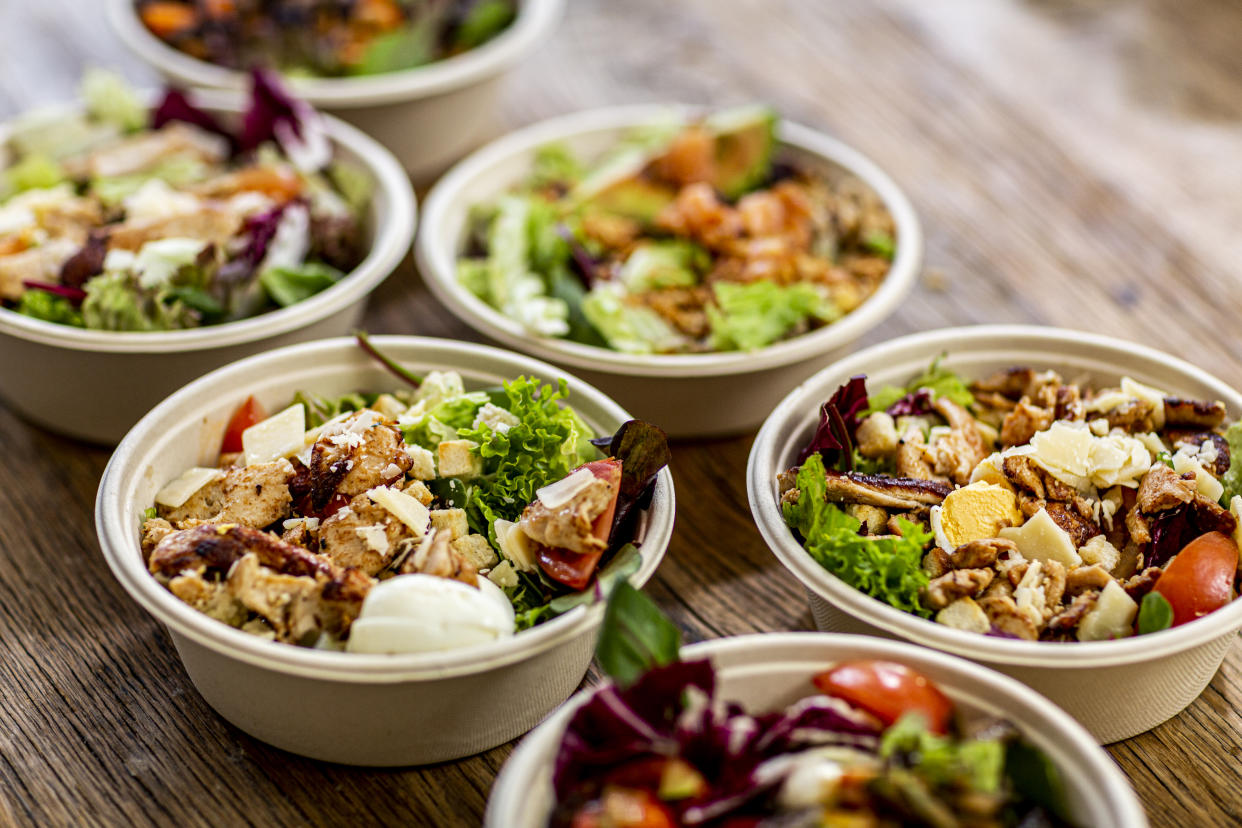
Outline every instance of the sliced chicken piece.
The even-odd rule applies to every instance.
[[[592,531],[593,523],[610,507],[615,495],[615,485],[596,476],[586,487],[561,507],[550,509],[538,498],[524,510],[518,523],[523,532],[534,541],[548,547],[561,548],[582,554],[601,552],[606,548],[606,541],[600,539]]]

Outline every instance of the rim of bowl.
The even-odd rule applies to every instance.
[[[1116,825],[1147,826],[1145,811],[1123,773],[1080,723],[1040,694],[1015,679],[965,659],[905,642],[850,634],[804,631],[748,634],[701,642],[681,649],[683,659],[731,656],[737,661],[717,669],[754,671],[773,659],[770,654],[778,649],[807,650],[817,646],[839,650],[866,649],[866,657],[880,657],[953,675],[953,681],[937,680],[967,694],[985,697],[1009,717],[1015,708],[1023,718],[1039,720],[1033,724],[1051,725],[1051,731],[1040,731],[1041,741],[1056,739],[1060,750],[1088,769],[1108,786],[1104,789],[1085,788],[1115,810]],[[593,687],[577,693],[524,738],[502,768],[493,786],[484,819],[484,826],[499,826],[512,816],[499,811],[515,798],[509,791],[527,791],[548,765],[543,760],[563,732],[571,716],[601,687]],[[746,656],[751,656],[750,664],[742,664]]]
[[[1041,347],[1067,354],[1092,352],[1103,358],[1125,354],[1176,372],[1187,379],[1211,387],[1235,414],[1242,414],[1242,394],[1196,366],[1152,348],[1103,335],[1049,327],[1016,325],[985,325],[934,330],[901,337],[857,352],[819,372],[785,396],[762,426],[750,452],[746,477],[752,516],[771,551],[809,590],[856,618],[912,642],[970,658],[1023,667],[1088,668],[1130,664],[1160,659],[1210,642],[1242,628],[1242,598],[1189,623],[1151,634],[1115,640],[1064,643],[1016,640],[957,630],[897,609],[850,586],[814,561],[786,526],[774,492],[774,480],[784,447],[778,444],[778,432],[791,422],[808,419],[808,413],[819,408],[825,379],[864,373],[869,366],[884,366],[915,351],[931,355],[947,350],[950,355],[993,351],[1011,354]]]
[[[169,420],[175,418],[180,404],[211,389],[220,390],[260,374],[297,353],[301,363],[313,365],[357,347],[352,337],[341,337],[293,345],[242,359],[204,375],[171,395],[138,422],[117,447],[102,476],[95,504],[96,527],[104,557],[117,580],[141,607],[173,631],[223,655],[278,672],[323,680],[374,684],[445,678],[487,671],[530,658],[599,625],[605,607],[600,603],[576,608],[541,625],[493,643],[454,650],[416,654],[378,655],[321,651],[260,639],[205,615],[179,600],[151,576],[143,563],[136,529],[124,517],[130,505],[120,498],[129,480],[147,468],[145,447],[150,446]],[[560,368],[491,347],[438,338],[390,335],[372,337],[377,347],[390,349],[401,362],[441,361],[464,356],[478,359],[474,367],[460,369],[533,374],[547,380],[566,378],[573,399],[585,399],[621,423],[630,418],[627,412],[602,392]],[[667,550],[676,511],[672,477],[667,468],[661,470],[648,518],[641,567],[629,579],[641,588],[651,577]]]
[[[459,238],[450,238],[444,228],[449,213],[466,199],[463,194],[513,157],[550,142],[586,133],[635,127],[675,113],[682,115],[705,111],[704,107],[672,103],[633,105],[586,110],[545,120],[508,134],[467,156],[440,179],[423,202],[423,226],[415,245],[418,267],[432,293],[453,313],[475,329],[508,346],[575,367],[626,375],[661,377],[712,376],[747,373],[806,360],[849,343],[887,318],[913,287],[923,261],[923,233],[913,205],[895,181],[869,158],[845,143],[801,124],[780,119],[778,143],[840,168],[866,183],[879,197],[892,216],[897,229],[896,255],[878,290],[852,312],[821,329],[750,352],[739,351],[702,354],[635,355],[561,339],[535,336],[462,286],[455,277]],[[467,209],[483,197],[471,197]]]
[[[273,337],[313,324],[362,299],[395,271],[411,246],[419,208],[408,176],[392,154],[367,134],[336,118],[322,113],[331,142],[355,157],[367,170],[388,201],[388,209],[375,220],[369,252],[363,260],[338,283],[300,302],[246,319],[184,330],[152,332],[115,332],[72,327],[29,317],[0,307],[0,333],[60,348],[113,353],[164,353],[221,348]],[[219,90],[195,90],[193,100],[209,111],[238,114],[244,107],[238,93]],[[80,111],[82,103],[54,105],[42,111]],[[6,128],[0,127],[0,140]]]
[[[414,68],[378,74],[336,78],[303,78],[282,76],[296,94],[313,105],[346,109],[403,102],[449,92],[478,82],[504,71],[524,57],[550,35],[563,14],[565,0],[522,0],[516,18],[503,32],[480,46],[457,55]],[[133,0],[109,0],[107,10],[111,28],[131,52],[161,72],[191,86],[218,88],[237,88],[244,84],[245,73],[219,66],[190,56],[168,45],[146,29],[135,12]]]

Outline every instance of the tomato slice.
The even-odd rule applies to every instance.
[[[234,413],[228,424],[222,441],[221,454],[243,452],[242,433],[248,428],[266,418],[266,414],[262,406],[253,396],[249,396],[238,408]]]
[[[1219,532],[1209,532],[1191,541],[1171,560],[1152,589],[1167,599],[1173,611],[1173,626],[1183,624],[1203,616],[1231,602],[1234,598],[1233,583],[1238,567],[1239,549],[1231,538]]]
[[[953,711],[953,703],[926,677],[905,665],[884,661],[861,660],[842,663],[814,677],[813,682],[822,693],[840,698],[878,718],[886,726],[892,725],[907,712],[916,712],[923,716],[931,733],[946,734]]]
[[[592,578],[603,552],[579,553],[566,549],[540,546],[537,553],[537,562],[548,577],[575,590],[584,589]],[[612,483],[614,492],[612,501],[604,511],[592,524],[592,534],[606,544],[610,534],[617,503],[621,473],[621,462],[613,458],[593,461],[580,467],[590,470],[596,477]]]

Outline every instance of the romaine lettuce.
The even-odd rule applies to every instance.
[[[920,602],[920,592],[930,581],[922,566],[923,551],[934,539],[931,533],[903,518],[898,518],[899,536],[864,537],[858,534],[861,523],[826,499],[826,471],[820,455],[812,454],[803,465],[797,475],[798,500],[783,505],[785,521],[801,535],[807,552],[827,570],[851,586],[896,608],[929,618],[932,613]]]
[[[711,329],[712,347],[718,350],[756,350],[777,341],[798,324],[810,318],[830,322],[840,317],[840,311],[811,284],[799,282],[785,287],[764,279],[746,284],[719,282],[712,286],[716,304],[706,307]]]

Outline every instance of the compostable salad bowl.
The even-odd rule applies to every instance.
[[[774,633],[727,638],[683,648],[682,660],[709,658],[716,668],[719,699],[737,702],[750,711],[777,710],[816,691],[810,680],[836,662],[859,659],[880,659],[905,664],[932,679],[967,716],[996,716],[1006,718],[1059,769],[1066,785],[1068,807],[1077,824],[1105,828],[1142,828],[1148,824],[1144,812],[1123,774],[1083,728],[1063,712],[1020,683],[970,662],[910,645],[860,636],[817,633]],[[484,825],[488,828],[533,828],[545,826],[555,803],[552,785],[553,764],[562,735],[572,716],[594,691],[581,692],[524,739],[497,777],[488,803]]]
[[[411,69],[350,77],[289,77],[285,80],[296,94],[311,105],[351,123],[390,149],[411,174],[420,179],[443,169],[469,147],[487,126],[503,86],[504,74],[548,39],[562,15],[565,0],[521,0],[515,20],[494,38],[463,53]],[[193,87],[238,89],[245,85],[245,74],[195,58],[164,43],[144,26],[135,11],[134,0],[108,0],[111,29],[132,52],[173,82]]]
[[[210,373],[175,393],[144,417],[122,441],[102,477],[96,504],[96,523],[103,552],[115,576],[132,597],[169,630],[188,674],[206,701],[230,722],[259,739],[295,753],[323,760],[376,767],[422,764],[464,757],[494,747],[525,732],[570,695],[586,672],[603,612],[603,604],[583,605],[535,627],[493,643],[444,652],[401,655],[376,655],[323,651],[264,640],[210,618],[175,597],[148,573],[138,540],[143,513],[160,487],[192,465],[214,465],[226,425],[237,406],[251,394],[272,411],[301,390],[329,396],[360,390],[389,391],[399,383],[346,337],[291,346],[241,361]],[[598,390],[550,365],[483,346],[419,337],[374,337],[373,345],[414,372],[457,370],[468,388],[493,386],[522,374],[553,383],[562,376],[568,381],[570,403],[595,430],[609,434],[630,417]],[[651,505],[639,522],[642,562],[630,580],[639,587],[651,577],[667,548],[674,520],[674,493],[668,469],[660,471]]]
[[[96,443],[115,444],[142,416],[174,390],[208,371],[255,353],[290,344],[349,333],[361,319],[367,295],[395,270],[410,248],[417,212],[415,197],[407,177],[391,154],[361,131],[328,116],[323,123],[336,155],[366,171],[375,189],[366,220],[368,253],[358,266],[335,285],[292,305],[242,320],[190,329],[158,332],[120,332],[86,329],[45,321],[0,308],[0,337],[5,357],[0,366],[0,397],[23,417],[59,433]],[[233,118],[243,110],[238,95],[207,92],[195,95],[195,102],[211,113]]]
[[[778,130],[777,158],[796,161],[811,171],[827,176],[852,175],[876,193],[894,219],[897,239],[892,265],[876,292],[844,317],[820,329],[755,350],[693,354],[630,354],[556,338],[536,336],[467,289],[456,277],[456,263],[466,246],[470,209],[507,191],[529,174],[537,148],[558,141],[577,155],[590,158],[600,154],[633,128],[666,120],[670,114],[694,112],[686,106],[648,105],[590,110],[544,121],[500,138],[460,162],[439,181],[425,200],[422,225],[416,247],[418,266],[431,291],[459,318],[493,340],[558,364],[569,366],[641,417],[661,424],[671,436],[700,437],[743,432],[758,425],[786,390],[828,362],[849,352],[858,338],[881,323],[911,290],[922,264],[922,233],[914,209],[898,185],[870,160],[851,147],[807,127],[782,120]]]
[[[904,337],[866,349],[828,367],[793,390],[774,410],[757,436],[748,462],[747,481],[751,511],[765,540],[782,564],[803,582],[818,629],[899,638],[964,657],[1007,674],[1035,689],[1074,716],[1103,744],[1140,734],[1179,713],[1202,692],[1220,665],[1242,622],[1242,600],[1233,602],[1197,620],[1161,632],[1115,640],[1059,643],[1021,640],[957,630],[902,611],[852,588],[818,564],[804,549],[784,521],[778,497],[776,474],[795,465],[797,452],[808,441],[818,422],[820,405],[849,377],[865,373],[872,388],[902,383],[920,374],[937,354],[945,354],[941,365],[971,380],[1017,364],[1056,371],[1068,379],[1084,377],[1113,385],[1124,375],[1188,398],[1224,401],[1232,420],[1242,413],[1242,394],[1201,369],[1151,348],[1103,336],[1060,329],[1010,325],[997,325],[938,330]]]

